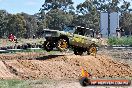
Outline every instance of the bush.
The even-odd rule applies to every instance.
[[[123,37],[119,38],[115,37],[112,37],[108,39],[108,44],[111,45],[128,45],[132,46],[132,36],[130,37]]]

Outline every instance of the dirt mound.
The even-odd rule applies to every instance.
[[[11,74],[13,74],[22,79],[40,79],[47,78],[59,80],[64,79],[78,79],[80,75],[81,71],[80,69],[81,65],[83,67],[91,73],[93,77],[101,78],[108,77],[112,77],[110,78],[117,77],[132,77],[132,69],[129,65],[117,62],[113,60],[109,57],[104,55],[97,55],[97,57],[96,58],[92,56],[85,56],[69,55],[61,56],[63,55],[57,56],[59,55],[51,55],[47,56],[44,56],[35,60],[13,60],[3,61],[3,62],[8,69]]]
[[[11,73],[5,65],[4,62],[0,61],[0,79],[12,79],[17,78],[17,76]]]
[[[47,53],[43,53],[29,52],[24,53],[26,52],[18,52],[16,53],[10,53],[4,54],[0,54],[0,60],[15,60],[13,59],[17,60],[16,59],[20,60],[24,60],[37,58],[42,56],[46,54]]]

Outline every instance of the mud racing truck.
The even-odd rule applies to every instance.
[[[97,51],[97,48],[96,48],[98,45],[99,44],[98,39],[92,37],[91,30],[88,28],[83,27],[79,26],[75,27],[73,26],[70,26],[66,27],[63,31],[53,30],[48,29],[44,29],[44,36],[46,40],[43,45],[45,50],[48,51],[48,52],[54,50],[52,49],[56,47],[58,50],[63,51],[67,50],[68,48],[72,48],[74,52],[75,55],[82,55],[84,51],[85,52],[86,52],[86,50],[88,55],[94,53],[98,52]]]

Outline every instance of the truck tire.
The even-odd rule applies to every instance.
[[[89,55],[94,54],[98,53],[97,52],[96,44],[91,44],[89,48],[87,50],[87,54]]]
[[[46,41],[44,43],[44,49],[48,52],[52,51],[53,49],[53,47],[52,42]]]
[[[58,41],[57,48],[61,51],[66,51],[68,47],[68,41],[66,39],[60,38]]]
[[[82,48],[74,48],[74,54],[77,55],[82,55],[83,54],[83,50],[80,49]]]

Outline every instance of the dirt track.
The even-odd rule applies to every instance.
[[[52,55],[33,53],[16,53],[18,54],[10,55],[11,54],[7,55],[1,54],[0,56],[2,59],[2,61],[0,61],[0,68],[3,68],[1,69],[0,70],[0,78],[7,79],[15,78],[20,79],[43,79],[45,78],[59,80],[69,79],[73,79],[75,80],[79,78],[81,70],[80,69],[81,65],[83,67],[91,73],[93,78],[103,78],[107,77],[114,78],[120,77],[118,78],[127,77],[132,77],[132,67],[127,64],[122,63],[115,61],[110,57],[105,55],[97,55],[96,59],[94,56],[85,56],[67,55]],[[4,58],[4,59],[2,58],[3,56]]]

